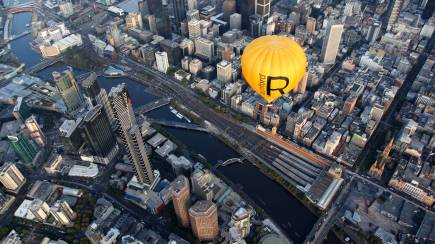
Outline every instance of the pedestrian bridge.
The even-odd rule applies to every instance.
[[[243,157],[242,159],[240,158],[231,158],[225,161],[222,161],[218,163],[213,166],[213,169],[217,169],[217,168],[222,166],[222,167],[230,165],[236,163],[243,163]]]
[[[10,42],[20,38],[29,34],[30,34],[30,31],[25,31],[20,34],[16,35],[14,35],[10,36],[8,40],[6,41]]]
[[[209,132],[209,130],[208,129],[195,124],[187,123],[172,121],[156,119],[147,118],[147,120],[151,123],[158,124],[164,126],[178,128],[184,129],[193,130],[204,132]]]
[[[143,114],[147,113],[153,110],[157,109],[161,107],[169,104],[171,100],[171,98],[161,98],[161,99],[151,102],[140,107],[135,109],[135,113],[136,115]]]

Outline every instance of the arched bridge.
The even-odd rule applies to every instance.
[[[194,130],[204,132],[208,132],[210,131],[206,128],[202,127],[202,126],[191,123],[187,123],[174,121],[163,120],[157,119],[147,118],[147,120],[151,123],[157,124],[169,127],[179,128],[183,129]]]
[[[217,168],[222,166],[226,166],[236,163],[243,163],[243,158],[232,158],[228,159],[226,161],[222,161],[218,163],[213,166],[213,169],[217,169]]]

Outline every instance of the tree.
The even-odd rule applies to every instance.
[[[382,240],[378,237],[374,235],[371,235],[371,237],[370,235],[366,241],[367,244],[382,244]]]
[[[10,228],[6,227],[1,227],[0,230],[0,239],[1,239],[5,236],[10,232]]]

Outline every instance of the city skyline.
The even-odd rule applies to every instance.
[[[17,243],[238,243],[430,243],[434,241],[435,204],[433,151],[434,147],[434,99],[433,92],[435,61],[435,4],[431,1],[413,0],[374,1],[366,0],[332,1],[204,0],[153,0],[127,1],[98,0],[94,2],[30,2],[4,0],[0,2],[0,47],[0,233],[0,242]],[[274,99],[265,100],[259,92],[275,93]]]

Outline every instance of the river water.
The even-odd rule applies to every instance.
[[[258,204],[282,229],[291,238],[294,243],[302,243],[305,237],[309,232],[313,226],[317,218],[305,206],[286,191],[286,190],[263,174],[253,166],[249,164],[234,164],[229,166],[219,168],[220,171],[239,188]],[[174,128],[167,128],[167,131],[174,135],[180,141],[186,145],[189,149],[204,156],[209,162],[215,163],[219,160],[224,160],[240,156],[239,154],[214,137],[206,133]],[[109,78],[99,77],[99,85],[107,90],[123,82],[128,86],[130,95],[134,105],[136,107],[157,99],[157,97],[147,93],[144,86],[127,78]],[[37,64],[41,59],[41,55],[30,48],[31,36],[30,34],[12,42],[10,47],[21,62],[25,63],[27,67]],[[12,32],[17,35],[27,29],[26,24],[31,23],[31,13],[19,13],[14,16],[12,25]],[[171,120],[179,120],[176,116],[171,113],[168,106],[166,106],[148,113],[147,116],[160,119]],[[38,76],[43,79],[47,80],[51,78],[51,73],[56,70],[60,71],[65,69],[65,65],[57,64],[39,72]],[[83,73],[84,71],[74,69],[75,74]],[[328,242],[336,243],[331,235]]]

